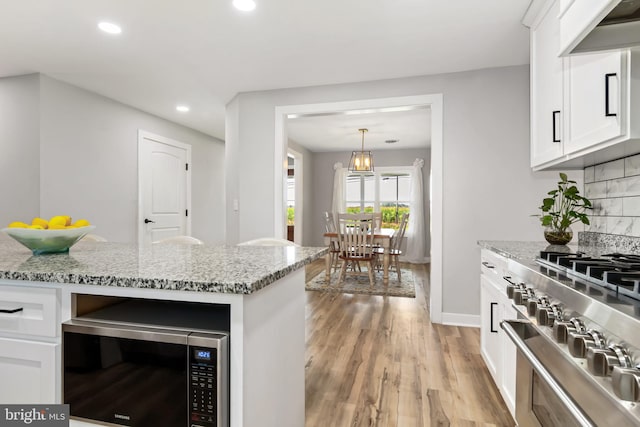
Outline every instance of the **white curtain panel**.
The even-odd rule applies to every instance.
[[[333,190],[332,211],[334,215],[334,218],[337,218],[337,213],[346,213],[346,203],[345,199],[347,168],[344,168],[342,163],[338,162],[334,164],[334,181]]]
[[[410,187],[410,212],[409,221],[406,233],[407,239],[407,248],[404,260],[411,263],[424,263],[427,261],[426,254],[426,232],[424,224],[423,177],[422,169],[424,165],[424,159],[416,159],[413,164],[413,168]]]

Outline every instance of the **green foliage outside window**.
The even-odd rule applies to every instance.
[[[409,213],[410,208],[407,206],[399,206],[396,211],[396,206],[381,206],[382,218],[382,228],[387,228],[398,229],[401,218],[404,213]],[[351,207],[347,207],[347,213],[360,213],[360,207],[356,206]],[[365,213],[373,213],[375,209],[371,206],[366,206],[364,212]]]
[[[294,225],[294,207],[288,207],[287,210],[287,225]]]

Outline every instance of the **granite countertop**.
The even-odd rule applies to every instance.
[[[492,241],[482,240],[477,242],[481,248],[488,249],[505,257],[525,262],[533,261],[540,256],[540,252],[544,250],[551,250],[559,252],[575,253],[578,251],[583,251],[585,250],[577,245],[550,245],[546,242],[518,241]]]
[[[68,254],[51,254],[35,256],[26,248],[11,239],[0,239],[0,279],[56,283],[174,290],[242,294],[252,294],[327,253],[327,247],[270,246],[153,245],[144,249],[136,244],[80,242],[71,248]]]

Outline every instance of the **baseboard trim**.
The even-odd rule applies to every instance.
[[[469,327],[480,327],[480,315],[471,315],[455,313],[450,313],[442,312],[442,324],[454,326]]]

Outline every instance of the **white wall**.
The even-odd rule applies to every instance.
[[[239,94],[232,102],[233,110],[227,112],[227,127],[243,129],[234,136],[227,134],[226,145],[241,154],[252,154],[243,158],[243,164],[231,161],[225,165],[238,187],[226,186],[228,199],[238,198],[241,206],[237,222],[227,224],[228,237],[237,235],[240,240],[247,240],[274,230],[274,163],[275,107],[281,106],[442,93],[444,98],[443,195],[443,309],[445,319],[477,319],[479,312],[479,239],[506,240],[542,240],[542,228],[532,214],[536,214],[543,196],[557,181],[557,172],[532,173],[529,164],[529,66],[516,66],[449,74],[370,82],[257,92]]]
[[[2,138],[3,158],[6,150],[15,160],[11,167],[0,169],[1,182],[21,182],[14,193],[3,191],[3,205],[12,206],[11,219],[29,219],[34,216],[48,217],[59,214],[68,214],[75,218],[86,218],[98,227],[95,232],[112,241],[137,242],[137,132],[141,129],[192,145],[192,234],[208,243],[222,243],[224,239],[224,145],[222,141],[157,117],[101,96],[42,75],[22,77],[30,85],[20,91],[30,95],[35,108],[27,107],[28,95],[13,103],[25,105],[10,131],[22,133],[22,137]],[[13,79],[0,79],[0,89],[13,83]],[[4,124],[1,132],[7,132]]]
[[[37,74],[15,77],[0,79],[0,219],[0,228],[6,227],[9,222],[18,221],[29,222],[39,211],[39,172],[40,164],[39,141],[39,79]]]

